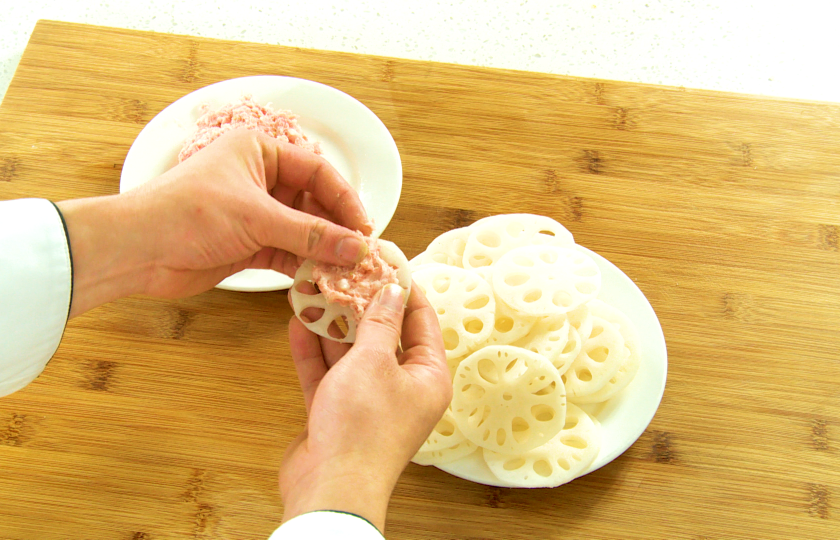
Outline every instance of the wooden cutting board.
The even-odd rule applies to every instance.
[[[146,122],[169,103],[195,89],[228,78],[259,74],[289,75],[318,81],[348,92],[371,108],[391,130],[403,160],[405,179],[399,210],[384,236],[415,256],[437,234],[494,213],[529,212],[550,215],[568,226],[579,242],[612,260],[640,286],[660,317],[669,349],[669,379],[662,405],[648,430],[628,452],[599,471],[555,490],[509,490],[468,483],[433,468],[409,465],[393,495],[386,534],[391,539],[449,538],[700,539],[837,539],[840,532],[840,105],[806,102],[212,40],[42,21],[36,28],[0,110],[0,199],[32,196],[59,199],[116,193],[125,152]],[[59,539],[266,538],[279,523],[283,510],[275,484],[282,451],[305,424],[304,408],[287,347],[288,304],[283,293],[248,294],[215,290],[187,300],[125,299],[95,310],[69,324],[62,345],[42,376],[26,389],[0,401],[0,539]]]

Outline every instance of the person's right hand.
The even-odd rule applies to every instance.
[[[369,235],[372,231],[359,195],[326,160],[310,152],[255,131],[242,129],[227,133],[163,175],[123,194],[58,202],[69,233],[74,277],[71,317],[103,303],[136,293],[159,297],[183,297],[209,290],[223,279],[245,268],[273,269],[293,276],[301,257],[348,267],[360,261],[368,251],[359,231]]]
[[[303,513],[319,510],[334,510],[352,513],[367,519],[382,532],[389,498],[400,474],[440,419],[451,400],[452,387],[439,325],[435,312],[418,287],[414,286],[404,313],[402,289],[395,284],[385,288],[368,309],[358,327],[356,341],[352,347],[319,337],[312,333],[295,317],[290,322],[290,346],[304,396],[308,417],[306,429],[288,448],[280,472],[280,487],[285,506],[284,522]]]

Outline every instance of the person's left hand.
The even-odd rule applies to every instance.
[[[139,293],[160,297],[182,297],[206,291],[228,276],[247,268],[273,269],[293,276],[301,257],[339,265],[352,265],[366,255],[367,247],[356,230],[368,235],[372,232],[358,194],[325,159],[293,145],[280,142],[255,131],[239,130],[226,134],[157,179],[120,195],[58,202],[67,224],[74,264],[74,290],[71,317],[113,299]]]
[[[388,285],[380,292],[359,323],[355,344],[351,346],[315,336],[296,317],[290,321],[289,332],[290,348],[303,393],[308,418],[305,430],[287,449],[280,472],[280,488],[284,503],[284,522],[303,513],[319,510],[344,511],[364,517],[382,531],[389,499],[401,473],[440,419],[451,400],[452,388],[441,331],[435,311],[418,287],[413,287],[407,304],[403,310],[403,293],[398,285]]]

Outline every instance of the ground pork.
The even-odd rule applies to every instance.
[[[202,116],[197,120],[195,132],[187,139],[178,157],[180,163],[228,131],[242,127],[259,131],[284,142],[289,142],[320,155],[322,151],[319,143],[310,141],[303,133],[297,121],[298,117],[288,110],[275,110],[268,106],[261,106],[254,101],[251,95],[245,95],[242,99],[225,105],[218,109],[213,109],[207,104],[202,105]]]
[[[378,241],[369,237],[364,237],[369,247],[369,252],[363,260],[354,267],[342,267],[317,263],[313,269],[313,277],[321,292],[328,302],[350,307],[353,311],[356,321],[360,320],[376,293],[387,284],[398,283],[397,269],[381,257]]]

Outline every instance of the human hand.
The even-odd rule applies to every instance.
[[[356,341],[352,346],[321,338],[312,333],[295,317],[289,322],[290,347],[304,396],[308,418],[305,430],[287,449],[280,472],[280,488],[285,506],[284,522],[303,513],[318,510],[345,511],[364,517],[383,532],[388,501],[400,474],[442,416],[451,399],[452,389],[441,332],[435,312],[418,287],[413,287],[407,305],[403,311],[404,294],[400,286],[390,285],[383,289],[368,309],[358,327]]]
[[[228,276],[247,268],[273,269],[293,276],[301,256],[341,266],[356,263],[368,252],[365,244],[354,232],[372,233],[359,196],[323,158],[290,144],[281,142],[254,131],[240,130],[230,132],[158,178],[121,195],[58,202],[67,225],[74,264],[74,289],[71,317],[116,298],[139,293],[162,297],[182,297],[206,291]]]

